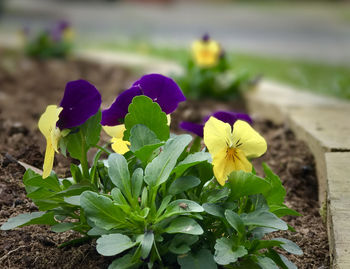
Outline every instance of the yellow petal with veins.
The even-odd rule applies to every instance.
[[[238,148],[243,151],[244,155],[248,158],[255,158],[260,156],[265,153],[267,149],[267,145],[265,139],[257,132],[245,121],[239,120],[234,123],[233,128],[233,138],[234,144],[233,146]]]
[[[111,140],[112,144],[111,146],[113,150],[117,153],[122,154],[122,155],[129,151],[130,142],[129,141],[125,141],[120,138],[112,138]]]
[[[210,118],[206,123],[204,127],[204,142],[208,149],[211,154],[215,156],[217,154],[228,147],[230,147],[233,142],[232,141],[231,126],[227,123],[225,123],[213,117],[210,117]]]
[[[53,166],[54,156],[54,152],[58,150],[58,144],[60,137],[60,130],[56,126],[56,124],[59,119],[59,115],[63,108],[60,108],[55,105],[48,105],[46,110],[41,116],[39,120],[38,125],[39,129],[46,139],[46,148],[43,169],[43,179],[49,176],[51,172]]]

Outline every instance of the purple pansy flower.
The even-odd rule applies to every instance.
[[[212,116],[226,123],[228,123],[232,126],[238,120],[242,120],[247,122],[252,125],[252,120],[250,116],[246,114],[242,113],[238,113],[226,111],[218,111],[204,118],[203,124],[199,124],[190,122],[182,122],[180,123],[180,127],[185,130],[193,133],[201,137],[203,137],[203,130],[205,122],[207,122],[211,116]]]
[[[51,36],[52,40],[57,41],[57,42],[61,41],[63,33],[66,29],[70,27],[70,23],[67,21],[64,20],[57,22],[55,26],[51,29]]]
[[[84,123],[89,118],[97,113],[100,107],[101,103],[101,96],[99,92],[96,87],[87,81],[83,80],[77,80],[75,81],[67,82],[63,98],[61,101],[60,105],[63,109],[59,116],[59,119],[57,123],[57,127],[61,130],[78,126]]]
[[[153,101],[158,103],[164,113],[168,114],[172,113],[177,107],[179,103],[185,101],[186,99],[181,90],[175,82],[175,81],[168,77],[158,74],[150,74],[142,77],[140,79],[133,83],[132,87],[126,90],[119,95],[111,106],[110,108],[102,111],[102,119],[101,124],[111,126],[122,124],[124,118],[128,112],[128,107],[134,97],[140,95],[144,95],[152,99]]]

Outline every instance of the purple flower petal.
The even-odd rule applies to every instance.
[[[202,41],[207,42],[210,40],[210,37],[208,33],[205,33],[202,37]]]
[[[242,113],[238,113],[226,111],[218,111],[204,118],[204,123],[209,120],[210,117],[212,116],[226,123],[228,123],[232,126],[238,120],[242,120],[247,122],[252,125],[252,120],[250,116],[246,114]],[[203,132],[204,124],[199,124],[188,122],[182,122],[181,124],[180,122],[180,127],[185,130],[193,133],[201,137],[203,137]]]
[[[59,116],[59,120],[57,123],[57,125],[61,130],[78,126],[84,123],[89,118],[97,113],[100,107],[101,103],[101,96],[95,86],[84,80],[75,80],[67,83],[62,101],[61,101],[60,105],[63,109]]]
[[[122,124],[124,118],[128,112],[128,107],[134,97],[140,95],[144,95],[150,98],[159,104],[163,112],[169,114],[175,110],[180,102],[185,101],[186,99],[181,90],[173,80],[160,74],[150,74],[142,77],[133,84],[131,88],[121,93],[110,107],[102,112],[102,117],[101,124],[111,126]]]
[[[168,114],[172,113],[177,108],[179,103],[185,101],[186,99],[178,85],[171,78],[158,74],[150,74],[142,77],[132,85],[137,86],[142,90],[143,94],[151,98],[153,101],[158,103],[162,109],[162,111]]]
[[[198,124],[190,122],[181,122],[180,125],[181,128],[185,130],[193,133],[201,137],[203,137],[203,131],[204,125],[202,124]]]
[[[128,107],[132,100],[135,96],[142,95],[142,92],[139,87],[133,85],[130,89],[126,90],[119,95],[109,109],[103,110],[102,113],[102,117],[101,124],[104,125],[113,126],[118,125],[123,123],[124,118],[128,112]]]
[[[252,120],[250,116],[248,114],[231,112],[227,111],[219,111],[215,112],[204,119],[204,122],[208,121],[211,116],[212,116],[226,123],[228,123],[232,126],[238,120],[242,120],[247,122],[250,124],[252,124]]]

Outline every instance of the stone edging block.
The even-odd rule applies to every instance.
[[[350,269],[350,263],[350,150],[350,103],[330,97],[320,96],[306,92],[295,90],[284,85],[263,80],[253,91],[247,92],[245,96],[249,111],[258,117],[265,117],[277,123],[285,123],[292,129],[299,139],[303,140],[307,143],[315,158],[319,187],[319,200],[321,204],[327,202],[327,225],[332,268],[341,269]]]

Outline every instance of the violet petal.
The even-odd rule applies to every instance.
[[[123,123],[124,118],[128,112],[128,107],[132,100],[135,96],[142,95],[142,92],[139,87],[133,85],[130,89],[126,90],[119,95],[111,106],[107,109],[102,111],[102,117],[101,124],[104,125],[113,126],[118,125]]]
[[[61,101],[60,105],[63,109],[59,116],[59,120],[57,123],[57,125],[61,130],[78,126],[84,123],[89,118],[97,113],[100,107],[101,103],[101,96],[99,92],[96,87],[87,81],[83,80],[75,80],[67,83],[62,101]]]
[[[168,77],[158,74],[150,74],[142,77],[132,85],[139,87],[143,94],[151,98],[155,102],[159,104],[163,112],[170,114],[177,108],[179,103],[185,101],[186,99],[181,90],[174,80]]]
[[[185,130],[193,133],[201,137],[203,137],[203,131],[204,125],[202,124],[198,124],[190,122],[181,122],[180,125],[181,128]]]
[[[252,120],[250,116],[248,114],[231,112],[227,111],[217,111],[205,118],[204,121],[205,122],[212,116],[226,123],[228,123],[232,126],[238,120],[242,120],[247,122],[250,124],[252,124]]]

